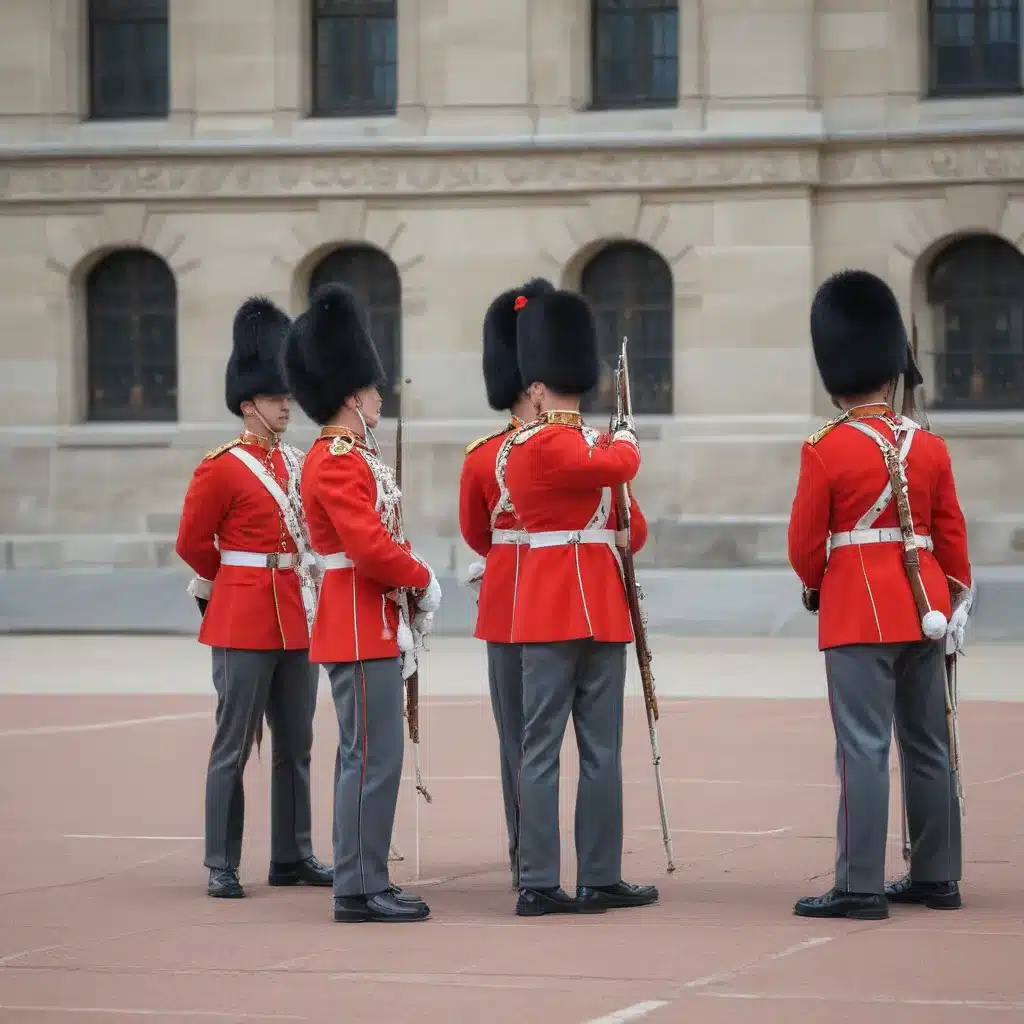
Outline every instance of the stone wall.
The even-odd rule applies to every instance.
[[[1024,237],[1024,98],[923,99],[924,4],[809,0],[682,0],[678,105],[671,110],[587,111],[588,5],[580,0],[399,0],[399,102],[394,118],[309,119],[308,5],[298,0],[174,0],[171,21],[171,114],[165,122],[115,124],[85,121],[84,9],[80,0],[4,0],[0,22],[0,567],[168,566],[181,498],[197,459],[236,429],[223,406],[222,377],[233,313],[245,296],[260,291],[297,314],[315,261],[336,246],[364,242],[387,253],[401,274],[408,521],[419,544],[454,571],[466,556],[457,539],[455,492],[463,445],[494,427],[480,380],[480,324],[494,293],[537,273],[574,288],[585,260],[615,239],[642,241],[666,259],[674,281],[674,416],[642,421],[645,464],[636,488],[653,524],[644,564],[661,567],[780,564],[800,442],[831,411],[814,375],[806,326],[808,300],[825,274],[854,263],[887,277],[928,349],[931,327],[922,287],[923,270],[945,241],[970,233],[993,233],[1020,248]],[[112,426],[84,423],[84,276],[104,253],[139,245],[164,258],[178,289],[179,424]],[[948,437],[978,560],[992,563],[1019,562],[1024,514],[1024,413],[934,415],[932,424]],[[296,440],[312,436],[300,420]]]

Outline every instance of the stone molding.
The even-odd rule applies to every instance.
[[[915,309],[914,281],[919,269],[924,266],[937,248],[958,236],[978,233],[994,235],[1003,239],[1020,250],[1024,245],[1024,199],[1013,196],[1005,185],[994,182],[990,184],[972,184],[948,187],[938,196],[930,195],[907,205],[904,221],[890,249],[888,261],[888,280],[906,311]]]
[[[70,278],[83,263],[116,249],[139,247],[160,256],[179,279],[197,267],[201,260],[189,252],[186,234],[172,228],[164,214],[151,212],[143,202],[114,204],[106,203],[92,211],[88,216],[75,218],[51,228],[47,234],[48,249],[46,267],[59,278]]]
[[[828,143],[752,147],[739,139],[735,147],[688,146],[682,139],[678,149],[590,148],[574,152],[413,154],[401,152],[358,153],[341,149],[334,157],[293,154],[124,157],[0,158],[0,204],[80,201],[317,198],[340,198],[494,194],[534,194],[791,187],[854,187],[1000,181],[1015,182],[1024,178],[1024,140],[957,141],[833,146]]]
[[[638,192],[596,197],[549,222],[540,253],[551,276],[563,277],[567,268],[604,245],[620,241],[640,241],[662,256],[671,268],[676,298],[681,301],[696,300],[700,294],[699,269],[696,252],[682,219],[669,206],[647,206]]]
[[[273,260],[290,275],[298,274],[300,279],[293,282],[304,293],[313,265],[332,250],[348,245],[368,245],[387,255],[398,271],[402,284],[402,303],[404,315],[414,314],[425,306],[426,289],[417,278],[416,272],[426,257],[426,246],[406,219],[395,210],[370,208],[362,199],[326,199],[318,202],[315,210],[298,216],[294,227],[284,238]]]

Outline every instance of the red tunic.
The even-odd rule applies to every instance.
[[[542,424],[530,425],[519,431],[509,453],[504,475],[511,502],[524,529],[531,534],[531,545],[522,562],[515,603],[512,639],[516,643],[551,642],[591,637],[600,642],[632,642],[634,638],[620,569],[613,547],[606,543],[567,543],[556,534],[587,529],[614,530],[616,523],[613,488],[634,479],[640,467],[638,446],[625,439],[613,440],[583,425],[578,413],[548,412]],[[636,501],[630,496],[631,551],[639,551],[647,540],[647,523]]]
[[[319,556],[344,555],[351,564],[343,568],[325,568],[310,644],[310,660],[319,664],[340,663],[395,657],[399,654],[396,637],[398,621],[397,604],[385,595],[397,588],[425,589],[430,579],[430,571],[410,553],[408,543],[400,544],[384,521],[396,521],[399,498],[392,473],[359,438],[338,428],[325,428],[305,459],[301,488],[312,548]]]
[[[228,452],[238,444],[269,467],[283,489],[287,489],[287,469],[278,448],[271,453],[261,445],[235,440],[208,454],[194,472],[183,503],[176,544],[176,554],[200,576],[213,582],[212,592],[199,632],[198,641],[209,646],[250,650],[301,649],[309,647],[309,637],[298,577],[293,569],[221,565],[221,550],[257,553],[291,552],[297,559],[297,551],[278,504],[249,467]]]
[[[490,642],[509,643],[512,637],[513,604],[517,586],[519,567],[527,549],[518,543],[494,543],[491,519],[499,500],[499,487],[496,475],[496,458],[502,443],[512,431],[524,424],[514,416],[511,422],[500,431],[473,443],[467,449],[460,480],[459,517],[462,536],[468,546],[486,561],[478,599],[478,612],[474,637]],[[495,516],[493,529],[501,537],[522,530],[516,517],[508,511],[502,511]]]
[[[849,423],[829,423],[802,446],[800,474],[788,531],[789,561],[806,588],[820,590],[819,649],[849,644],[917,641],[923,639],[921,622],[902,560],[902,544],[897,541],[845,545],[825,553],[830,534],[851,531],[881,496],[890,478],[878,444]],[[959,503],[947,446],[938,436],[918,428],[906,457],[909,502],[916,534],[931,537],[935,553],[919,548],[920,574],[932,608],[950,616],[949,580],[970,588],[971,576],[965,519]],[[894,432],[880,413],[885,407],[871,406],[854,412],[889,441],[894,441]],[[891,498],[873,524],[875,529],[898,528],[899,519],[895,503]]]

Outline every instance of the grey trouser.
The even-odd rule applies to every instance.
[[[623,838],[623,812],[621,759],[626,652],[625,644],[583,640],[522,644],[524,729],[520,789],[519,871],[521,888],[550,888],[560,885],[559,779],[560,755],[565,729],[571,713],[579,752],[579,776],[575,813],[575,836],[578,867],[577,884],[592,887],[612,885],[620,881]]]
[[[955,775],[950,764],[944,697],[945,664],[942,642],[922,641],[909,643],[849,645],[824,651],[830,704],[837,742],[837,770],[840,786],[837,832],[836,888],[857,893],[883,893],[890,790],[889,755],[894,720],[904,766],[906,807],[912,852],[911,875],[915,881],[958,881],[961,877],[961,834]]]
[[[404,752],[403,709],[403,684],[400,661],[397,657],[327,665],[339,728],[339,747],[335,765],[333,834],[334,856],[334,896],[341,897],[382,892],[389,887],[388,860],[400,786]]]
[[[500,773],[509,847],[510,862],[514,869],[517,853],[518,821],[518,790],[523,734],[522,657],[521,645],[515,644],[488,642],[487,647],[490,698],[498,734],[500,762]]]
[[[265,713],[272,741],[271,802],[271,861],[281,863],[295,862],[311,856],[310,760],[319,666],[309,664],[307,650],[247,650],[213,647],[212,652],[213,680],[217,695],[216,722],[206,781],[205,865],[210,868],[239,868],[244,824],[243,774],[260,720]]]

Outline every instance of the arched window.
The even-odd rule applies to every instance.
[[[941,408],[1024,408],[1024,255],[1008,243],[994,236],[972,236],[953,243],[936,256],[927,278],[927,300],[933,311],[935,346],[935,406]]]
[[[592,70],[592,105],[595,109],[675,107],[678,99],[678,0],[591,0]]]
[[[100,421],[174,421],[177,417],[177,330],[176,285],[172,272],[160,258],[142,249],[119,250],[102,259],[86,278],[88,369],[88,419]]]
[[[602,374],[598,390],[584,397],[583,409],[609,412],[615,407],[614,372],[623,336],[627,336],[632,403],[635,414],[670,415],[673,410],[673,282],[670,268],[660,256],[645,245],[630,242],[612,244],[598,253],[584,267],[581,278],[581,291],[593,307],[597,323]]]
[[[932,95],[953,97],[1018,93],[1021,89],[1021,14],[1019,0],[929,0],[930,90]]]
[[[328,281],[347,284],[355,293],[367,312],[369,327],[387,377],[387,384],[381,391],[383,400],[382,416],[397,417],[400,408],[398,383],[401,370],[401,283],[397,268],[385,254],[369,246],[351,246],[334,250],[315,267],[311,275],[309,293]]]

